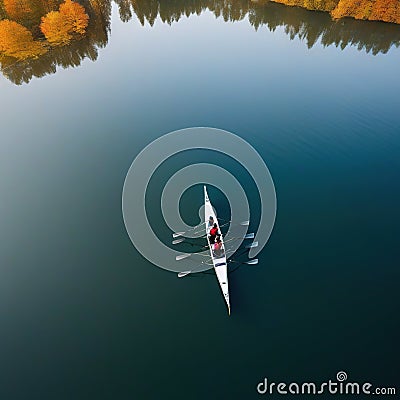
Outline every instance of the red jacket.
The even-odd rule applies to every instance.
[[[210,235],[212,236],[216,236],[218,232],[218,228],[212,228],[210,231]]]

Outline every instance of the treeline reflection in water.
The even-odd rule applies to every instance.
[[[158,18],[165,23],[172,24],[181,18],[195,14],[199,15],[208,9],[217,17],[222,17],[224,21],[236,21],[247,19],[256,30],[263,26],[272,31],[282,26],[290,39],[299,38],[310,48],[319,42],[324,46],[334,45],[343,49],[348,46],[354,46],[359,50],[374,54],[385,53],[393,46],[399,47],[400,41],[400,26],[393,24],[345,19],[333,21],[329,14],[290,7],[266,1],[260,3],[242,0],[114,0],[118,7],[120,19],[124,22],[132,20],[135,15],[142,24],[148,23],[152,26]],[[27,83],[34,77],[40,77],[56,72],[58,65],[64,68],[77,66],[86,58],[97,60],[98,49],[106,46],[111,28],[111,13],[112,5],[110,0],[80,0],[90,18],[86,33],[78,40],[73,41],[67,45],[55,48],[38,58],[21,60],[0,55],[1,70],[4,76],[16,84]],[[0,1],[0,19],[8,18]]]

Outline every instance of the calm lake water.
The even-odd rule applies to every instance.
[[[399,26],[346,20],[333,24],[328,15],[271,4],[258,6],[232,1],[230,15],[217,17],[218,3],[185,1],[171,5],[152,3],[130,18],[125,3],[121,2],[124,24],[114,4],[109,33],[103,28],[101,39],[91,41],[99,55],[76,57],[77,68],[56,68],[54,63],[40,65],[42,78],[11,68],[0,79],[1,132],[0,137],[0,398],[5,399],[251,399],[259,397],[255,386],[265,377],[276,382],[320,382],[335,378],[337,371],[346,371],[350,382],[370,382],[376,387],[398,386],[399,278],[400,129]],[[275,228],[257,267],[244,267],[230,277],[232,316],[228,315],[214,276],[182,279],[151,265],[135,250],[126,233],[121,213],[121,193],[126,173],[136,155],[151,141],[170,131],[193,126],[211,126],[234,132],[255,147],[268,165],[276,186],[278,209]],[[201,162],[202,151],[183,156],[163,172],[165,179],[190,162]],[[182,211],[189,219],[193,203],[185,202]],[[215,161],[229,170],[229,160],[222,158]],[[255,190],[245,178],[250,199]],[[215,191],[216,202],[224,205],[224,199]],[[152,198],[155,214],[160,199]],[[259,213],[256,202],[251,215]],[[158,6],[162,17],[153,12]]]

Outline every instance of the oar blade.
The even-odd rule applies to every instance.
[[[248,233],[250,234],[246,234],[244,237],[244,239],[253,239],[255,238],[255,234],[253,233]]]
[[[186,254],[181,254],[176,256],[176,261],[180,261],[189,257],[193,254],[190,253],[184,253]]]
[[[190,274],[191,274],[192,271],[186,271],[178,273],[178,278],[182,278]]]
[[[172,234],[173,238],[177,238],[182,236],[186,233],[184,232],[177,232]]]
[[[256,241],[250,244],[245,246],[246,249],[249,249],[253,248],[258,247],[258,241]]]
[[[179,239],[173,240],[172,243],[174,245],[181,243],[185,241],[185,238],[181,238]]]
[[[260,262],[259,261],[258,259],[255,259],[251,260],[247,262],[243,263],[245,264],[250,265],[256,265]]]

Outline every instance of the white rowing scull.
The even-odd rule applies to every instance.
[[[217,223],[219,232],[221,233],[219,227],[217,218],[208,196],[206,186],[204,186],[205,208],[205,215],[206,235],[211,257],[216,275],[223,295],[228,308],[228,312],[230,316],[230,306],[229,291],[228,280],[227,261],[223,239],[222,234],[221,234],[222,248],[217,255],[213,249],[213,246],[210,242],[209,236],[209,232],[212,227],[209,223],[210,218],[212,216],[213,222]]]

